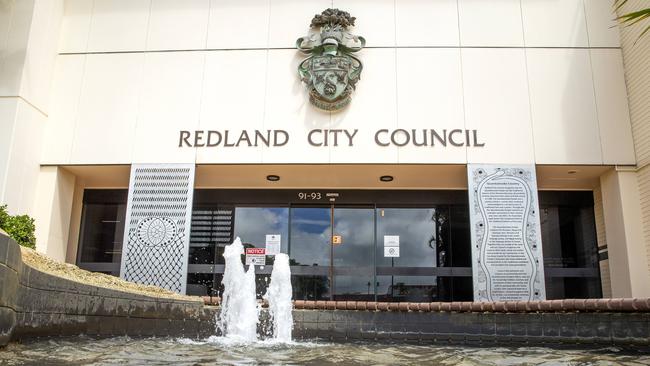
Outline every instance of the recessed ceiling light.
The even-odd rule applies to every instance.
[[[277,175],[267,175],[266,179],[269,181],[274,182],[281,180],[279,179],[281,178]]]
[[[385,175],[378,178],[383,182],[390,182],[394,180],[394,177],[390,175]]]

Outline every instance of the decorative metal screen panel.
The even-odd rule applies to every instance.
[[[125,237],[121,266],[121,278],[136,283],[158,286],[179,293],[185,293],[187,278],[188,255],[195,168],[194,164],[166,164],[142,165],[134,164],[131,169],[124,239]]]

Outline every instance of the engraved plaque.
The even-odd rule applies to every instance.
[[[491,165],[469,165],[468,167],[468,183],[472,245],[472,261],[474,292],[474,301],[528,301],[545,299],[545,284],[535,166]]]

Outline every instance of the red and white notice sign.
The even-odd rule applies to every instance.
[[[266,265],[266,248],[245,248],[245,253],[246,259],[245,261],[246,265],[257,265],[262,266]]]

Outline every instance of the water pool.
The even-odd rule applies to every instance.
[[[650,365],[650,353],[637,349],[624,349],[616,347],[604,347],[585,349],[530,347],[479,347],[393,343],[360,342],[336,343],[323,341],[286,343],[276,343],[265,341],[246,344],[218,337],[213,337],[203,340],[163,338],[147,338],[137,339],[125,337],[98,339],[87,337],[45,339],[22,344],[14,343],[0,350],[0,365],[226,365],[425,365],[623,365]]]

